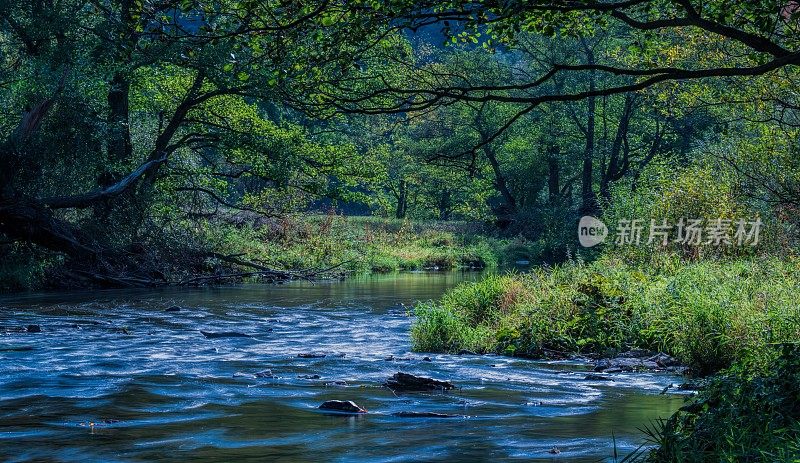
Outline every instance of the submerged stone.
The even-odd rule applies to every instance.
[[[615,380],[611,377],[607,375],[593,374],[589,374],[584,377],[585,380],[602,381],[613,381]]]
[[[454,384],[448,381],[439,380],[427,377],[418,376],[402,372],[398,372],[385,382],[384,386],[393,390],[404,391],[421,391],[444,390],[450,390],[455,388]]]
[[[201,334],[207,338],[239,338],[244,337],[248,338],[251,337],[250,335],[238,332],[209,332],[200,330]]]
[[[462,415],[445,414],[433,412],[424,412],[406,411],[401,412],[397,412],[392,414],[393,416],[407,418],[452,418],[459,417]]]
[[[331,411],[339,413],[360,414],[367,413],[367,410],[359,406],[352,401],[334,400],[328,400],[321,404],[318,409],[322,410]]]
[[[26,331],[30,333],[39,333],[43,331],[39,325],[31,324],[32,325],[28,325]]]
[[[636,371],[647,370],[659,369],[659,365],[655,362],[639,358],[623,357],[619,357],[611,359],[605,359],[598,361],[593,371],[599,372],[601,371],[610,372]]]

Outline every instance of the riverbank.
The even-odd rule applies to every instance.
[[[264,220],[234,228],[222,228],[213,238],[220,241],[216,244],[231,253],[244,252],[252,259],[267,262],[273,267],[286,270],[327,269],[335,266],[337,270],[349,274],[386,273],[403,270],[447,270],[460,268],[477,269],[497,266],[503,259],[504,251],[511,241],[500,238],[485,224],[454,221],[416,221],[363,216],[328,215],[294,215],[272,220]]]
[[[754,259],[683,262],[676,258],[663,257],[641,266],[631,265],[612,257],[604,257],[592,263],[571,263],[550,269],[538,269],[528,274],[492,275],[476,283],[464,284],[447,293],[438,301],[419,305],[416,311],[418,319],[412,330],[415,349],[423,351],[456,352],[462,349],[536,358],[546,357],[552,352],[581,355],[610,356],[622,351],[635,348],[667,353],[689,366],[698,375],[709,374],[731,366],[737,360],[758,355],[771,343],[800,340],[800,309],[796,302],[796,291],[800,284],[800,260]]]
[[[671,256],[657,255],[646,265],[635,265],[607,255],[590,264],[574,262],[551,269],[543,269],[522,275],[490,276],[478,282],[461,284],[436,301],[417,306],[417,319],[411,331],[415,351],[457,352],[462,349],[534,358],[576,355],[608,358],[629,350],[665,352],[689,367],[687,374],[707,377],[699,396],[667,420],[654,422],[646,428],[655,449],[643,448],[634,460],[658,463],[740,461],[796,461],[800,456],[800,411],[797,405],[800,365],[800,310],[796,298],[800,282],[800,261],[794,258],[745,258],[686,262]]]
[[[416,221],[330,214],[297,214],[274,218],[245,214],[220,214],[197,225],[193,223],[176,223],[157,239],[146,239],[126,255],[133,262],[111,272],[94,269],[85,262],[78,267],[45,250],[11,249],[8,258],[0,262],[0,293],[40,289],[66,289],[86,287],[171,286],[191,286],[245,282],[270,282],[294,279],[342,278],[351,276],[412,270],[486,269],[512,264],[517,260],[532,261],[541,255],[536,245],[523,240],[500,237],[495,229],[486,224],[455,221]]]
[[[800,361],[800,349],[796,344],[786,343],[767,350],[760,356],[770,358],[768,363],[746,359],[738,362],[736,366],[714,377],[694,401],[684,406],[667,420],[656,422],[647,427],[650,440],[659,446],[641,453],[635,461],[650,463],[737,462],[796,462],[800,457]]]

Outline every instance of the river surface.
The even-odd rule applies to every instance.
[[[496,356],[446,355],[411,352],[409,307],[416,301],[432,299],[462,280],[480,277],[469,273],[410,273],[340,282],[296,283],[279,286],[258,285],[211,289],[102,291],[31,295],[0,299],[0,456],[0,461],[176,461],[361,462],[446,461],[450,462],[513,461],[613,461],[615,439],[619,456],[632,451],[645,441],[640,428],[669,415],[684,402],[682,396],[659,393],[678,378],[664,374],[619,374],[614,382],[584,380],[588,365],[578,362],[539,362]],[[453,381],[460,389],[447,393],[395,393],[379,385],[398,370]],[[316,406],[328,399],[353,400],[371,413],[360,416],[333,416],[320,413]],[[460,415],[454,418],[405,418],[392,415],[402,411],[423,411]],[[217,332],[235,331],[253,336],[248,338],[206,338],[200,331]],[[41,325],[41,333],[16,331],[31,324]],[[324,353],[323,358],[299,358],[303,353]],[[272,377],[256,375],[270,369]],[[181,311],[164,311],[177,304]]]

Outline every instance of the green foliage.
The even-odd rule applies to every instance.
[[[22,291],[27,290],[41,289],[44,276],[48,267],[55,264],[59,261],[58,257],[44,252],[32,252],[23,245],[12,244],[0,246],[3,257],[0,261],[0,292]]]
[[[415,348],[422,351],[435,352],[456,352],[461,349],[480,350],[485,343],[484,337],[489,334],[486,330],[471,327],[456,314],[436,304],[431,302],[420,304],[415,308],[415,312],[420,321],[412,326],[412,335],[415,340]]]
[[[800,356],[798,345],[794,343],[763,347],[768,351],[762,354],[770,359],[770,364],[754,366],[744,361],[714,378],[699,396],[666,421],[660,422],[648,430],[653,443],[659,444],[657,448],[642,456],[640,460],[654,463],[733,462],[794,462],[800,458]]]
[[[276,268],[290,270],[303,270],[335,268],[339,273],[384,273],[405,270],[448,270],[462,268],[484,268],[497,266],[505,245],[504,241],[481,235],[468,224],[456,222],[440,223],[366,217],[346,217],[333,214],[310,216],[300,214],[273,220],[259,221],[241,226],[215,224],[205,230],[206,247],[231,255],[245,254],[250,258]]]
[[[435,333],[435,321],[425,317],[432,312],[465,332],[476,330],[486,334],[478,350],[544,358],[553,352],[609,354],[631,348],[642,348],[667,352],[690,365],[698,375],[708,374],[729,366],[736,360],[756,356],[767,344],[796,339],[800,334],[800,312],[795,303],[794,291],[800,282],[800,262],[774,259],[741,259],[686,263],[674,256],[662,256],[645,266],[628,265],[615,258],[604,257],[590,264],[572,263],[526,274],[491,277],[482,282],[462,284],[420,314],[419,322],[428,328],[412,330],[412,337],[417,349],[438,344],[428,337]],[[453,344],[450,350],[466,347]]]

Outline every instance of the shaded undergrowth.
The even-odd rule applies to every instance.
[[[770,362],[753,363],[744,361],[715,377],[699,396],[668,419],[656,423],[646,430],[650,439],[657,447],[631,460],[658,463],[725,462],[795,462],[800,460],[800,346],[788,343],[768,348],[763,354]]]

